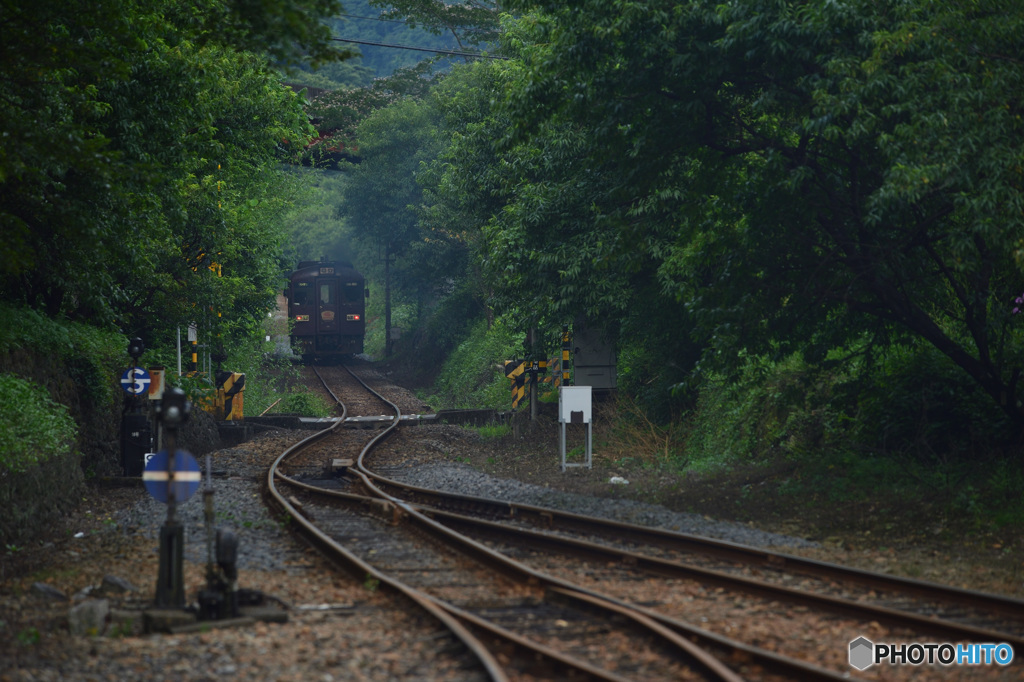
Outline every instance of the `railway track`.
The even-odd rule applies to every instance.
[[[523,571],[477,543],[469,542],[401,503],[364,494],[375,489],[369,477],[330,486],[312,485],[284,472],[316,471],[323,448],[343,421],[339,419],[333,426],[286,451],[268,475],[268,488],[276,503],[303,527],[308,537],[357,575],[406,596],[447,623],[494,679],[507,679],[506,667],[517,677],[619,680],[636,679],[741,679],[677,634],[625,609],[567,591],[554,591],[532,571]],[[390,425],[367,440],[355,462],[360,461],[367,450],[393,430],[401,417],[396,407]],[[616,642],[614,660],[604,656],[610,641]],[[621,650],[631,651],[631,656],[621,656]],[[691,665],[704,670],[693,673]]]
[[[853,632],[901,642],[1005,642],[1022,651],[1024,628],[1021,601],[866,572],[709,539],[584,517],[548,509],[414,488],[391,478],[395,457],[384,444],[403,420],[399,409],[380,398],[356,398],[361,392],[346,377],[343,390],[348,407],[332,427],[303,441],[282,455],[268,473],[267,487],[274,504],[297,521],[309,538],[356,575],[407,597],[447,626],[491,679],[521,678],[638,679],[845,679],[853,672],[845,655]],[[353,438],[352,406],[362,415],[373,414],[380,428]],[[957,679],[962,669],[938,669],[937,673]],[[807,640],[816,642],[818,654],[808,656]]]
[[[896,627],[904,627],[961,641],[1005,641],[1016,647],[1024,647],[1024,604],[1022,600],[865,571],[773,551],[659,529],[579,516],[568,512],[426,490],[384,478],[378,471],[379,481],[387,490],[418,505],[425,513],[447,525],[478,536],[501,537],[514,544],[557,551],[597,561],[622,563],[640,571],[673,579],[689,580],[775,599],[783,599],[846,616],[859,616]]]

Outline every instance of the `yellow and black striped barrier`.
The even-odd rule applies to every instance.
[[[534,361],[520,360],[505,361],[504,365],[505,375],[511,380],[511,396],[513,409],[517,408],[525,396],[529,383],[540,383],[551,384],[554,388],[571,385],[570,366],[571,338],[569,332],[568,325],[562,325],[562,347],[561,358],[554,358],[547,360]],[[537,377],[542,374],[547,375],[542,378]],[[527,382],[527,374],[531,378]],[[551,373],[546,372],[550,367]]]
[[[550,383],[556,388],[560,386],[567,386],[571,385],[571,377],[570,373],[571,363],[570,355],[571,351],[571,339],[567,324],[563,325],[562,332],[561,358],[553,358],[547,361],[547,365],[551,370],[551,374],[542,380],[543,383]]]
[[[554,382],[554,386],[559,386],[561,382],[561,376],[538,378],[542,374],[546,374],[549,366],[558,367],[558,360],[529,361],[525,360],[513,360],[504,362],[505,373],[512,383],[511,388],[512,408],[517,408],[525,396],[529,383],[549,383]]]
[[[526,373],[525,360],[513,360],[504,362],[505,374],[512,382],[511,391],[512,405],[513,409],[517,408],[520,403],[525,396],[526,390]]]
[[[204,410],[212,414],[216,419],[233,421],[244,419],[243,401],[245,382],[245,373],[219,371],[215,374],[217,382],[216,393],[211,402],[205,402],[201,404]]]
[[[245,383],[245,373],[232,372],[225,380],[219,390],[223,394],[224,416],[224,420],[239,420],[244,418],[243,405],[243,394]]]

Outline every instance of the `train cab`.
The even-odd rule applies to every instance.
[[[288,300],[288,317],[292,324],[291,336],[293,348],[308,362],[319,360],[335,359],[363,352],[363,341],[365,334],[365,300],[368,295],[364,277],[348,263],[321,260],[301,262],[291,276],[289,286],[285,293]]]

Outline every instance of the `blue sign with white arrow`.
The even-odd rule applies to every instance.
[[[182,450],[176,450],[174,460],[173,482],[169,467],[168,454],[167,450],[161,450],[150,457],[145,467],[142,478],[147,491],[160,502],[167,503],[173,486],[174,499],[177,504],[189,499],[199,487],[201,480],[201,474],[199,466],[196,460],[189,452]]]
[[[143,395],[147,393],[151,382],[151,378],[148,372],[144,368],[138,367],[133,367],[125,370],[121,378],[121,384],[124,391],[130,395],[135,396]]]

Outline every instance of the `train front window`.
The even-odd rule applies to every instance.
[[[332,293],[332,287],[328,284],[324,283],[320,285],[320,296],[319,296],[321,304],[329,305],[334,303]]]
[[[360,282],[344,282],[341,287],[341,294],[342,302],[348,304],[361,302],[362,298],[362,292]]]
[[[307,289],[295,288],[292,294],[292,304],[300,306],[308,305],[310,302],[310,293]]]

